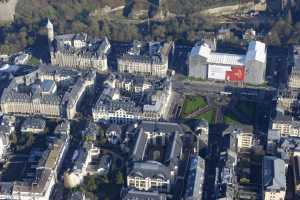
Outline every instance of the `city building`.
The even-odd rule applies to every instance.
[[[10,141],[8,136],[4,134],[0,134],[0,162],[4,162],[6,157],[7,150],[9,149],[10,145]]]
[[[136,140],[132,150],[130,162],[128,167],[127,180],[127,186],[129,190],[133,188],[133,191],[142,191],[150,197],[155,192],[171,195],[171,190],[174,186],[178,170],[178,166],[182,153],[182,144],[181,136],[183,132],[182,128],[176,123],[163,122],[143,121],[133,130],[136,135]]]
[[[106,156],[107,160],[103,159],[99,159],[100,152],[100,148],[96,144],[96,138],[99,130],[96,128],[96,124],[89,122],[88,123],[82,133],[82,135],[85,139],[83,145],[78,148],[74,153],[72,159],[72,164],[73,166],[64,173],[64,184],[66,188],[72,188],[76,187],[82,183],[84,179],[84,177],[88,175],[103,174],[109,170],[111,162]],[[101,160],[98,164],[95,160]]]
[[[0,127],[0,135],[3,134],[10,136],[11,134],[15,132],[16,118],[16,117],[8,115],[3,115],[1,120]]]
[[[31,199],[40,200],[44,200],[49,199],[52,190],[55,184],[57,179],[57,175],[60,168],[65,155],[68,149],[69,143],[69,134],[64,134],[69,131],[64,131],[61,133],[57,133],[52,137],[48,139],[48,147],[39,157],[38,154],[39,150],[32,150],[29,157],[24,170],[24,174],[21,178],[20,176],[18,181],[10,182],[0,182],[0,199],[12,199],[33,200]],[[61,122],[66,124],[62,127],[69,127],[69,122]]]
[[[216,193],[215,195],[216,199],[221,200],[249,199],[259,199],[259,192],[256,185],[255,187],[251,182],[257,180],[250,177],[257,173],[257,170],[250,168],[251,163],[256,161],[251,159],[251,155],[253,151],[249,151],[253,146],[257,146],[253,134],[253,127],[246,125],[231,125],[226,129],[224,130],[222,135],[219,154],[220,156],[216,166],[215,189]]]
[[[203,188],[205,172],[205,160],[199,156],[196,156],[191,159],[187,177],[187,182],[184,197],[185,200],[202,200],[203,198]]]
[[[118,69],[119,72],[123,72],[151,76],[166,77],[169,65],[171,59],[174,46],[174,42],[150,42],[147,44],[138,41],[134,41],[129,51],[121,56],[117,59]]]
[[[211,49],[206,43],[202,43],[201,45],[197,44],[193,47],[189,56],[189,77],[198,78],[205,80],[231,81],[236,82],[241,82],[258,85],[265,83],[266,62],[267,52],[265,44],[261,42],[257,41],[251,41],[249,45],[246,55],[231,54],[214,52]]]
[[[120,123],[128,123],[143,120],[155,120],[155,121],[168,118],[169,109],[172,93],[172,84],[170,78],[161,78],[163,79],[138,77],[127,74],[119,75],[112,74],[105,82],[105,87],[96,104],[92,111],[94,121]]]
[[[285,161],[286,170],[287,169],[290,162],[291,158],[296,156],[300,156],[300,138],[298,137],[281,137],[278,130],[274,130],[270,129],[268,132],[267,151],[268,155],[271,155],[280,158]]]
[[[88,37],[88,35],[84,33],[74,34],[67,34],[55,36],[54,31],[53,25],[49,19],[47,25],[48,33],[48,37],[50,49],[51,63],[53,65],[57,65],[63,67],[68,67],[80,69],[94,69],[100,72],[107,71],[108,69],[107,57],[109,53],[111,46],[106,36],[104,39],[97,39]]]
[[[72,192],[70,196],[69,195],[68,200],[86,200],[86,198],[85,193],[78,191],[76,192]]]
[[[201,140],[202,141],[207,145],[208,145],[208,141],[209,129],[209,123],[207,121],[203,120],[198,120],[193,126],[193,128],[192,126],[194,132],[198,135],[199,135],[199,136]]]
[[[15,117],[11,116],[3,116],[1,120],[0,127],[0,163],[5,162],[10,146],[11,142],[10,143],[10,138],[11,134],[15,132]]]
[[[238,151],[242,150],[243,149],[251,149],[254,145],[253,127],[252,126],[242,125],[230,125],[223,133],[223,135],[229,134],[233,135],[236,139],[236,142]]]
[[[23,65],[27,63],[31,57],[32,56],[26,53],[20,52],[22,53],[20,53],[14,57],[14,64],[17,65]]]
[[[300,46],[295,46],[297,45],[293,46],[293,63],[291,72],[289,78],[288,83],[288,87],[293,90],[298,89],[296,90],[300,89]]]
[[[196,136],[197,145],[196,146],[194,150],[194,152],[199,152],[199,150],[206,149],[208,148],[209,129],[209,123],[205,120],[197,120],[191,127],[193,131]]]
[[[256,38],[256,31],[252,28],[248,29],[247,29],[243,35],[243,39],[249,41],[255,40]]]
[[[114,145],[120,143],[122,139],[122,131],[121,127],[115,124],[111,124],[113,125],[110,125],[106,131],[106,133],[105,134],[107,139],[109,143]]]
[[[144,199],[151,200],[167,200],[167,196],[168,195],[157,192],[150,192],[140,191],[132,189],[128,189],[130,190],[125,191],[125,195],[123,196],[122,200],[146,200]]]
[[[277,112],[275,119],[273,119],[271,128],[274,130],[278,130],[281,137],[300,137],[300,122],[295,120],[292,116],[286,115],[285,115],[281,112]]]
[[[281,138],[280,134],[278,130],[269,129],[268,131],[267,142],[267,153],[272,155],[273,154],[277,151],[279,140],[280,142]]]
[[[277,99],[277,104],[276,109],[281,111],[282,112],[288,112],[292,113],[297,107],[297,93],[290,90],[284,93],[279,95]]]
[[[215,188],[216,194],[215,194],[218,200],[224,200],[222,199],[230,200],[234,200],[237,189],[238,183],[237,176],[237,172],[236,170],[238,162],[237,145],[236,135],[235,134],[231,134],[231,130],[228,135],[223,133],[223,135],[222,142],[220,150],[220,157],[217,163],[216,171],[215,184]]]
[[[263,160],[263,178],[263,199],[266,200],[283,200],[285,199],[286,189],[286,174],[285,176],[286,171],[285,166],[285,162],[281,159],[271,156],[265,156]]]
[[[84,177],[88,175],[101,174],[100,166],[91,165],[93,158],[98,157],[100,153],[100,149],[92,143],[90,142],[85,142],[83,147],[76,151],[77,153],[75,160],[75,162],[72,169],[68,170],[64,175],[64,184],[66,188],[72,188],[76,187],[82,183],[84,179]]]
[[[46,121],[40,118],[35,118],[29,117],[25,119],[21,126],[21,132],[28,133],[41,133],[45,131],[46,127]]]
[[[284,11],[285,11],[285,10],[289,4],[290,0],[267,0],[267,11],[273,14],[278,14]]]
[[[33,72],[23,76],[14,77],[7,88],[5,88],[2,94],[0,103],[2,112],[6,114],[29,115],[38,115],[51,118],[62,118],[73,119],[77,112],[82,99],[87,91],[88,92],[93,88],[96,76],[94,71],[81,72],[63,69],[51,66],[41,65],[40,68]]]
[[[294,189],[296,197],[297,198],[299,198],[300,196],[300,157],[298,156],[296,156],[291,159],[293,172],[294,185]]]
[[[112,158],[111,156],[106,154],[106,155],[101,156],[99,166],[97,168],[97,173],[101,175],[107,175],[109,173],[112,163]]]

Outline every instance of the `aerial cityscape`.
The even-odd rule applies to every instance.
[[[0,0],[0,200],[300,200],[300,0],[59,0]]]

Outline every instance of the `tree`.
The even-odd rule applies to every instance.
[[[249,184],[250,182],[250,180],[246,178],[241,178],[240,181],[241,184]]]
[[[281,45],[281,41],[279,36],[277,32],[269,32],[269,33],[265,39],[265,42],[270,45],[270,44],[273,45],[277,46]]]
[[[99,36],[100,33],[98,21],[91,17],[89,17],[88,21],[88,25],[89,29],[88,27],[88,32],[90,35]]]
[[[12,133],[9,137],[11,144],[16,145],[18,140],[15,132],[13,133]]]
[[[166,30],[165,26],[158,25],[154,25],[156,26],[153,26],[152,31],[153,36],[159,38],[157,39],[161,39],[165,37]]]
[[[115,174],[115,183],[119,185],[120,185],[124,184],[124,180],[122,172],[118,170]]]
[[[83,187],[85,191],[93,192],[97,190],[97,187],[96,176],[86,176],[84,179],[84,183]]]
[[[79,21],[76,21],[72,23],[71,28],[72,26],[72,31],[78,33],[85,32],[88,28],[85,24]]]
[[[98,144],[103,145],[107,142],[107,138],[105,137],[105,133],[102,127],[99,127],[99,135]]]
[[[109,183],[110,182],[107,176],[108,175],[103,175],[99,176],[99,179],[98,179],[102,185],[104,183]]]

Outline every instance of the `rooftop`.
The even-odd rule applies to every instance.
[[[190,166],[188,173],[186,188],[185,193],[185,197],[192,197],[196,199],[201,199],[202,197],[202,192],[203,188],[202,188],[204,181],[204,180],[205,160],[198,156],[191,159]]]
[[[27,117],[23,122],[22,125],[21,130],[23,131],[27,131],[27,129],[37,129],[44,130],[46,127],[46,121],[44,119],[38,118]]]
[[[157,160],[154,164],[151,162],[152,165],[158,166],[160,165],[156,163],[160,163],[164,165],[173,170],[173,168],[177,165],[180,158],[182,148],[183,144],[180,136],[184,133],[182,129],[179,124],[173,123],[164,122],[143,121],[139,125],[134,131],[137,135],[136,141],[134,146],[132,150],[132,161],[149,161]],[[159,152],[159,156],[155,158],[154,151]],[[156,143],[152,141],[159,141]]]
[[[294,64],[293,65],[292,72],[300,72],[300,44],[299,46],[295,46],[293,47],[294,51],[293,60]]]
[[[143,200],[147,199],[156,200],[167,200],[167,198],[166,194],[164,194],[156,192],[151,192],[139,191],[132,189],[130,189],[122,199],[125,200]]]
[[[68,140],[68,136],[64,135],[56,135],[48,138],[48,142],[49,146],[47,147],[45,151],[40,149],[33,149],[30,154],[26,162],[26,165],[23,170],[22,174],[18,177],[16,181],[12,182],[5,182],[0,184],[0,188],[5,188],[7,195],[12,195],[20,194],[20,192],[28,193],[29,192],[34,193],[38,196],[43,196],[46,190],[48,190],[50,186],[50,182],[57,172],[57,168],[58,168],[61,156],[64,152],[65,148],[64,148]]]
[[[128,176],[136,176],[146,178],[146,177],[155,178],[160,178],[164,180],[167,180],[171,178],[171,172],[168,167],[159,162],[153,161],[141,161],[139,162],[134,162],[132,168],[130,168],[130,172],[129,172]]]
[[[263,43],[259,41],[252,41],[249,43],[248,50],[246,56],[246,61],[253,60],[255,60],[264,63],[266,62],[266,56],[267,58],[266,49],[266,45]]]
[[[208,58],[208,62],[210,63],[219,64],[235,66],[244,66],[245,64],[245,56],[243,55],[232,54],[218,53],[211,53],[209,57]]]
[[[123,110],[128,113],[133,114],[137,116],[142,116],[144,112],[148,112],[157,113],[159,116],[160,109],[164,106],[163,103],[169,95],[169,91],[171,87],[171,82],[169,78],[159,79],[154,79],[142,77],[137,77],[130,75],[111,75],[105,82],[105,87],[96,104],[94,108],[94,112],[114,112],[118,110]]]
[[[58,51],[64,53],[71,54],[75,54],[88,56],[97,57],[105,56],[107,55],[110,48],[110,44],[107,37],[103,38],[104,39],[89,38],[87,34],[85,33],[81,33],[77,34],[67,34],[55,36],[55,38],[53,42],[51,47],[51,51],[58,52]],[[80,42],[80,44],[77,43]]]
[[[292,158],[293,160],[294,175],[296,182],[295,184],[298,185],[300,181],[300,157],[298,156],[296,156]]]
[[[246,55],[242,55],[223,53],[212,52],[212,51],[208,44],[204,43],[201,45],[197,44],[193,47],[190,55],[192,56],[196,56],[198,55],[203,57],[206,58],[208,63],[214,64],[218,64],[234,66],[245,66],[246,61],[250,60],[254,60],[265,63],[266,61],[266,47],[264,43],[257,41],[251,41],[249,45],[248,50]]]
[[[152,63],[152,62],[160,64],[161,63],[165,63],[167,60],[168,55],[172,47],[173,42],[153,42],[145,43],[138,41],[134,41],[130,50],[119,58],[119,60],[132,60],[136,62],[139,62]]]
[[[285,162],[281,159],[275,157],[269,156],[265,156],[263,162],[263,184],[266,190],[286,190],[286,185],[285,166]]]

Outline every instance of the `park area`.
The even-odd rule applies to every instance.
[[[181,116],[182,119],[202,119],[207,121],[211,124],[214,124],[215,122],[217,110],[218,105],[209,105],[206,100],[204,96],[186,96],[182,107]],[[255,118],[256,104],[252,102],[246,101],[237,100],[231,102],[223,112],[223,119],[224,124],[230,125],[237,124],[249,124],[253,123],[254,118]],[[215,101],[210,101],[213,102]],[[223,106],[225,105],[220,105]]]
[[[229,125],[236,124],[247,124],[252,123],[254,118],[255,118],[255,113],[256,107],[255,103],[244,101],[237,101],[230,109],[226,110],[224,117],[224,123]]]
[[[182,112],[182,117],[185,117],[200,109],[205,107],[207,104],[204,98],[205,97],[199,96],[187,96],[184,102]]]
[[[199,115],[196,117],[195,118],[195,119],[199,119],[206,120],[209,124],[213,124],[215,121],[215,117],[216,113],[215,109],[212,109],[204,113]]]
[[[187,119],[187,118],[192,119],[203,119],[207,121],[211,124],[214,123],[216,111],[214,108],[209,108],[207,107],[208,105],[204,97],[200,96],[187,96],[185,99],[182,110],[181,117]],[[196,113],[199,112],[199,114]]]

